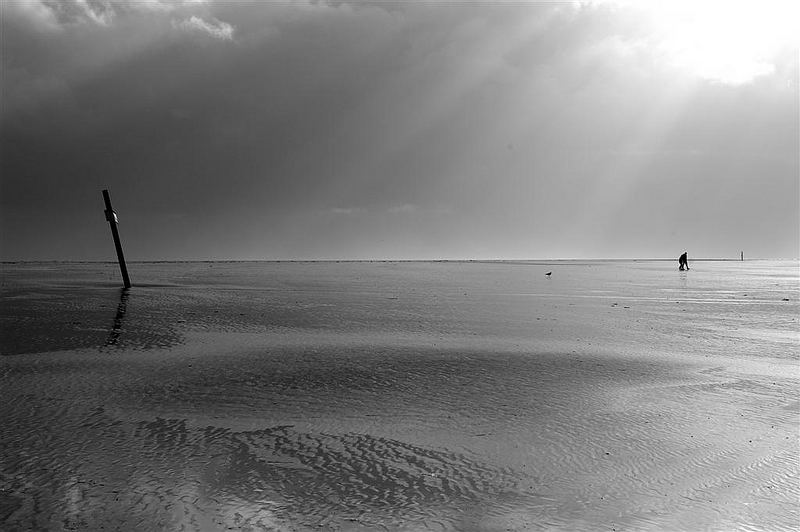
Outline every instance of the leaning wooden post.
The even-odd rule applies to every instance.
[[[118,224],[118,218],[112,207],[108,190],[102,190],[105,204],[105,215],[110,225],[113,238],[120,268],[125,288],[130,288],[131,284],[127,270],[122,247],[117,226]]]

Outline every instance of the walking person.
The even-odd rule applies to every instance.
[[[689,270],[687,252],[684,252],[679,258],[679,269],[680,271]]]

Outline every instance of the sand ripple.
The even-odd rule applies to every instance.
[[[796,264],[786,277],[771,279],[760,270],[730,265],[677,277],[673,267],[600,265],[562,270],[547,282],[528,265],[231,265],[149,266],[153,281],[126,293],[93,279],[98,272],[116,279],[115,265],[72,267],[86,278],[33,277],[22,269],[5,280],[0,299],[0,349],[0,369],[0,530],[443,530],[448,531],[613,530],[797,530],[800,490]]]
[[[388,527],[434,519],[447,528],[454,526],[450,519],[477,511],[488,513],[534,498],[520,489],[520,477],[510,470],[490,466],[458,453],[359,433],[335,434],[298,432],[288,425],[241,432],[218,427],[191,428],[185,420],[158,418],[132,425],[111,420],[100,408],[88,415],[80,425],[83,433],[64,448],[63,434],[55,441],[34,433],[13,445],[16,453],[3,469],[17,472],[2,479],[3,492],[14,494],[4,500],[5,522],[10,529],[63,527],[69,529],[96,529],[112,522],[119,528],[163,526],[172,529],[200,529],[234,521],[242,526],[310,527],[335,522]],[[80,453],[91,453],[92,463],[75,460]],[[48,453],[27,453],[27,449],[51,449]]]

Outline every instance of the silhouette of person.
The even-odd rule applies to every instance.
[[[685,270],[689,270],[687,252],[684,252],[679,258],[679,270],[681,271]]]

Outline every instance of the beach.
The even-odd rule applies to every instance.
[[[368,262],[205,262],[128,264],[134,288],[122,291],[116,263],[3,263],[0,317],[0,421],[0,527],[4,530],[468,530],[797,530],[800,522],[800,272],[797,261],[694,261],[685,273],[672,261]]]

